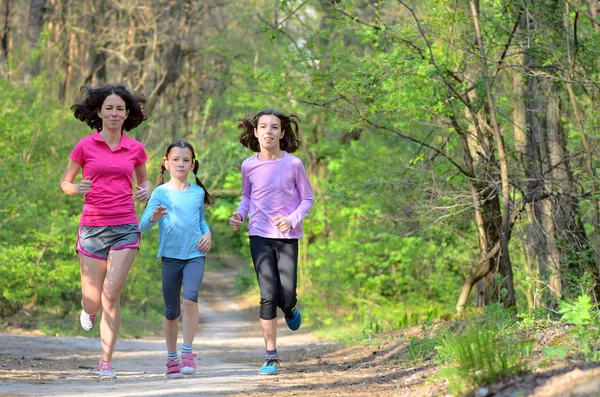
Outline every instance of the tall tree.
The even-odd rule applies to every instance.
[[[24,83],[29,83],[33,77],[37,76],[40,72],[40,63],[41,51],[33,51],[37,46],[44,24],[44,20],[46,0],[30,0],[27,23],[27,40],[30,58],[26,64],[24,78]]]

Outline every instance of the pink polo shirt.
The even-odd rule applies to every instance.
[[[90,191],[85,196],[80,224],[84,226],[113,226],[134,223],[138,222],[133,199],[133,181],[134,167],[144,164],[148,158],[142,143],[123,134],[120,142],[112,151],[97,130],[92,135],[82,139],[76,144],[69,158],[81,165],[83,178],[90,177],[92,182]]]
[[[237,209],[243,220],[249,213],[250,217],[248,224],[249,236],[258,236],[267,238],[294,239],[303,237],[302,221],[308,214],[312,207],[314,200],[312,189],[302,162],[299,158],[285,151],[283,157],[275,160],[261,160],[257,154],[246,159],[241,165],[242,179],[242,199]],[[281,232],[273,225],[273,218],[278,215],[289,217],[291,224],[291,229],[285,232]]]

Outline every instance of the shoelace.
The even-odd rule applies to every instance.
[[[100,371],[105,372],[111,372],[111,368],[112,366],[110,362],[107,362],[103,361],[99,363],[99,365]]]
[[[267,358],[265,361],[268,367],[269,366],[273,364],[278,364],[279,362],[278,358]]]

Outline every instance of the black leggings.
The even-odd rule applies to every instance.
[[[298,239],[281,239],[265,238],[257,236],[250,236],[250,248],[260,290],[260,305],[259,318],[266,320],[271,320],[277,317],[277,306],[285,313],[288,313],[297,303],[296,291],[297,285]]]

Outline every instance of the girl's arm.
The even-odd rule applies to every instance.
[[[251,198],[252,186],[248,176],[243,167],[242,168],[242,198],[240,203],[236,211],[241,217],[242,222],[246,218],[250,210],[250,202]]]
[[[199,209],[199,219],[201,234],[210,233],[210,229],[206,221],[205,216],[205,208],[203,204],[202,204]]]
[[[149,232],[156,223],[151,220],[156,210],[162,213],[161,217],[166,214],[166,211],[162,210],[164,207],[160,206],[160,201],[157,196],[158,196],[158,192],[155,190],[152,194],[148,203],[140,220],[140,230],[143,232]]]
[[[200,221],[200,228],[202,235],[197,245],[198,250],[202,252],[208,252],[211,247],[211,243],[212,235],[210,231],[209,227],[205,219],[204,205],[201,205],[199,209],[200,218],[199,223]]]
[[[301,200],[299,205],[288,218],[290,220],[292,229],[296,227],[309,213],[314,203],[314,195],[306,172],[302,163],[300,163],[295,174],[295,184]]]

